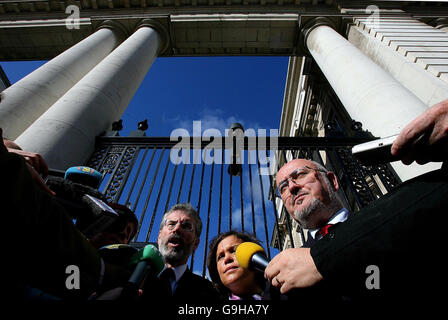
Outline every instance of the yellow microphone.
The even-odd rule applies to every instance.
[[[269,263],[269,261],[266,256],[264,249],[259,245],[255,243],[251,242],[242,242],[237,248],[235,254],[237,260],[240,266],[246,269],[254,269],[263,272]]]

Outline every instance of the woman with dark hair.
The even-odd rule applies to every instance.
[[[209,253],[207,259],[207,265],[211,279],[217,289],[221,295],[223,299],[236,300],[262,300],[266,282],[262,272],[245,269],[241,267],[235,257],[235,252],[238,245],[244,242],[252,242],[260,244],[260,241],[250,234],[231,230],[225,233],[220,234],[211,241],[209,247]]]

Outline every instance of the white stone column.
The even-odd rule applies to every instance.
[[[380,66],[429,107],[448,98],[448,73],[444,72],[448,67],[447,53],[443,51],[444,46],[430,46],[435,44],[440,45],[448,45],[448,34],[410,17],[381,18],[381,15],[376,23],[364,18],[355,19],[355,24],[350,27],[348,34],[348,40],[373,61]]]
[[[88,37],[54,58],[1,93],[0,114],[0,126],[4,132],[4,136],[10,139],[15,139],[74,85],[113,50],[125,38],[121,31],[115,31],[111,29],[111,23],[106,25]]]
[[[84,164],[93,151],[95,137],[109,128],[112,122],[120,118],[159,52],[162,46],[162,38],[154,28],[144,24],[72,88],[19,137],[16,141],[23,149],[38,152],[45,158],[51,168],[64,170],[69,166]]]
[[[325,25],[319,25],[304,32],[304,40],[307,48],[322,71],[351,117],[356,120],[362,122],[363,128],[369,130],[374,136],[385,137],[399,133],[404,126],[426,110],[427,106],[413,94],[399,83],[390,75],[366,56],[352,44],[330,27]],[[405,180],[432,169],[441,166],[432,164],[425,166],[405,166],[395,161],[393,165],[400,177]]]

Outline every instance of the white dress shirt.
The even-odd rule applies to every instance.
[[[328,220],[327,224],[334,224],[346,221],[348,217],[349,212],[346,208],[342,208],[342,209],[338,211]],[[317,233],[320,229],[321,228],[317,228],[315,229],[309,229],[308,233],[312,238],[316,240],[318,240],[323,236],[317,234]],[[316,235],[317,235],[317,239],[316,239]]]

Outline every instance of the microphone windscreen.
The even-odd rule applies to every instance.
[[[165,263],[163,257],[159,251],[154,245],[150,244],[147,244],[141,251],[141,257],[138,259],[141,261],[145,260],[150,262],[156,274],[160,273],[164,268],[165,267]]]
[[[97,189],[101,182],[102,178],[102,174],[94,169],[84,166],[75,166],[70,168],[65,171],[64,179],[70,180],[74,182],[82,184]]]
[[[265,253],[264,248],[259,245],[255,243],[251,242],[242,242],[237,248],[235,254],[237,260],[240,266],[246,269],[249,268],[249,265],[252,257],[255,253],[260,252]]]

